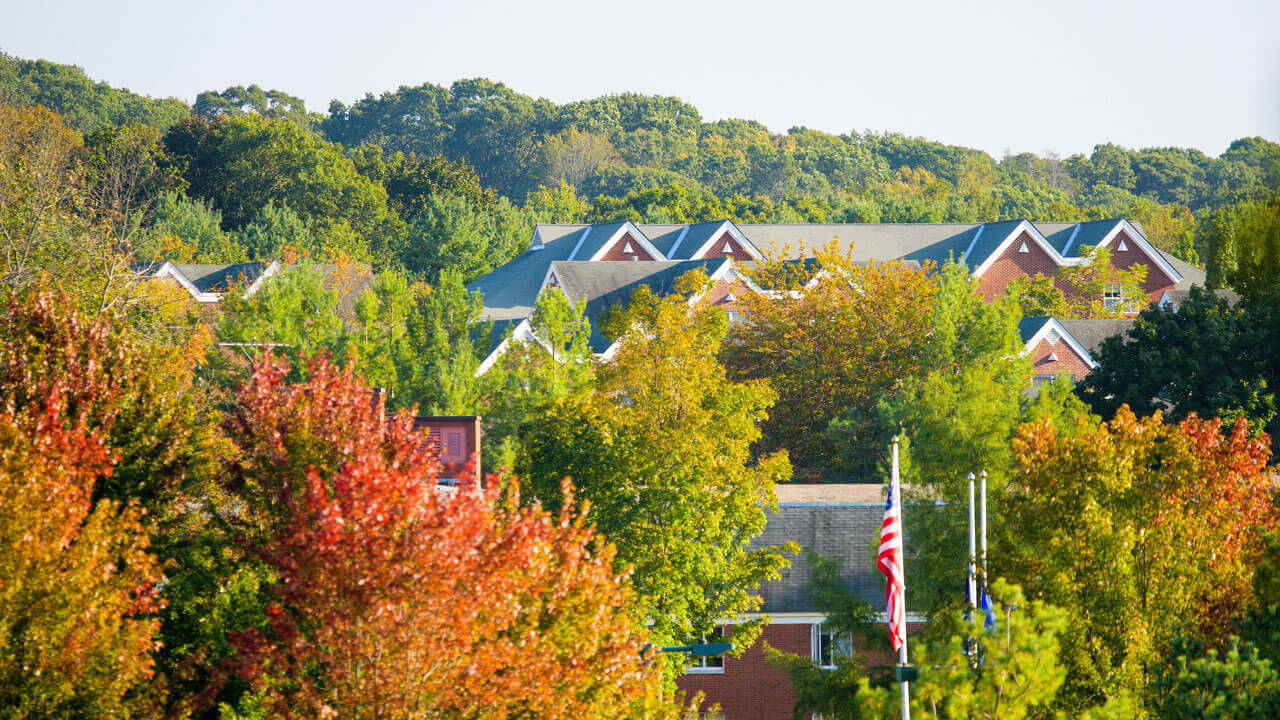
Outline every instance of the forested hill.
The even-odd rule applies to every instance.
[[[1021,217],[1047,221],[1124,216],[1141,223],[1157,244],[1193,262],[1209,262],[1215,210],[1271,197],[1280,180],[1280,145],[1261,138],[1241,138],[1216,158],[1187,148],[1128,149],[1100,143],[1091,154],[1063,158],[1026,153],[995,159],[981,151],[893,133],[830,134],[798,127],[777,135],[753,120],[704,121],[696,108],[676,98],[627,93],[560,105],[485,79],[461,80],[448,87],[427,84],[365,97],[349,105],[334,100],[326,113],[310,112],[299,98],[253,85],[201,93],[191,107],[176,99],[156,100],[91,81],[80,68],[0,55],[0,101],[19,106],[44,104],[84,134],[102,125],[145,124],[169,133],[162,141],[184,178],[187,194],[218,212],[223,231],[242,231],[268,203],[292,207],[312,233],[337,233],[314,243],[431,274],[432,269],[408,259],[423,250],[405,228],[463,222],[485,241],[486,260],[463,263],[471,276],[515,250],[518,244],[496,234],[522,232],[533,220],[581,221],[622,217],[654,222],[727,218],[758,222],[929,222],[990,220]],[[286,181],[237,197],[236,160],[301,178],[308,163],[334,164],[346,207],[317,196],[319,185]],[[295,125],[307,157],[254,156],[255,148],[291,137]],[[444,199],[464,200],[464,209],[441,210]],[[243,118],[221,129],[223,118]]]

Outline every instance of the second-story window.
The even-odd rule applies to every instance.
[[[850,657],[852,652],[852,639],[850,634],[846,632],[837,632],[827,624],[818,624],[813,626],[812,640],[813,656],[813,661],[825,669],[835,669],[837,657]]]
[[[1118,283],[1108,283],[1104,286],[1103,297],[1103,303],[1106,308],[1110,310],[1116,310],[1123,304],[1124,298],[1123,287]]]

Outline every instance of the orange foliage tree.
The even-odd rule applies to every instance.
[[[0,709],[4,717],[148,717],[152,709],[145,702],[154,668],[161,574],[158,562],[148,552],[148,535],[142,523],[143,511],[136,503],[92,499],[96,482],[111,475],[117,456],[96,427],[77,390],[94,389],[96,403],[112,404],[111,388],[102,386],[101,368],[71,364],[42,384],[42,394],[16,409],[11,399],[0,415]],[[7,377],[16,363],[12,353],[0,352],[0,376]]]
[[[502,491],[468,482],[454,489],[436,486],[437,459],[406,413],[388,417],[360,380],[322,360],[312,361],[306,382],[288,384],[289,363],[267,354],[256,364],[227,426],[242,458],[232,473],[243,507],[245,538],[278,577],[265,628],[250,628],[236,635],[241,674],[267,698],[270,710],[285,717],[403,718],[594,718],[663,711],[656,699],[658,673],[638,662],[644,633],[633,614],[633,593],[612,566],[613,548],[600,542],[570,501],[556,517],[536,507],[520,508],[514,480]]]
[[[1243,419],[1225,432],[1221,421],[1190,417],[1178,425],[1164,424],[1158,414],[1140,420],[1125,406],[1109,422],[1062,431],[1049,420],[1023,425],[1014,440],[1015,472],[996,519],[1003,538],[992,559],[992,571],[1025,584],[1036,598],[1069,609],[1071,630],[1060,637],[1062,657],[1070,673],[1059,699],[1067,710],[1081,710],[1124,691],[1140,697],[1148,687],[1154,667],[1175,636],[1181,633],[1222,645],[1230,631],[1229,619],[1248,603],[1254,567],[1263,550],[1263,535],[1280,521],[1267,467],[1269,448],[1267,437],[1250,438]]]

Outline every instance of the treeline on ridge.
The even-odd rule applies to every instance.
[[[1089,156],[1009,155],[998,160],[981,151],[893,133],[831,134],[800,127],[778,135],[754,120],[705,121],[694,107],[676,98],[623,94],[558,105],[486,79],[460,80],[447,87],[427,83],[365,97],[348,105],[334,100],[326,113],[310,112],[300,98],[254,85],[203,92],[191,106],[177,99],[153,99],[90,80],[78,67],[0,55],[0,102],[16,106],[45,105],[90,140],[107,127],[145,126],[155,129],[151,148],[134,147],[151,157],[166,191],[139,225],[155,229],[153,253],[174,260],[221,262],[289,256],[340,256],[431,280],[447,267],[472,280],[519,253],[536,222],[587,222],[621,218],[651,222],[693,222],[727,217],[742,222],[972,222],[1024,217],[1045,221],[1126,217],[1141,224],[1156,245],[1214,272],[1236,254],[1215,244],[1232,207],[1271,199],[1280,176],[1280,145],[1261,138],[1240,138],[1217,158],[1186,147],[1133,150],[1102,143]]]

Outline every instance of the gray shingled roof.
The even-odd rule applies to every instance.
[[[236,283],[249,284],[256,280],[271,264],[266,262],[249,262],[232,264],[183,264],[174,266],[201,292],[224,292]]]
[[[660,296],[670,293],[676,280],[687,272],[699,268],[711,275],[728,261],[724,258],[700,260],[641,262],[606,262],[556,261],[552,266],[566,295],[576,304],[585,298],[587,304],[585,313],[593,329],[590,342],[593,352],[604,352],[612,343],[600,333],[601,320],[613,307],[628,302],[636,289],[644,285]]]
[[[1097,361],[1097,352],[1104,339],[1127,332],[1134,326],[1135,318],[1119,318],[1117,319],[1101,319],[1057,320],[1063,329],[1080,345],[1085,348]],[[1030,341],[1039,330],[1053,318],[1046,316],[1036,316],[1021,319],[1019,323],[1019,333],[1024,344]]]
[[[822,485],[784,485],[778,486],[779,511],[769,514],[764,532],[752,542],[755,547],[769,546],[791,541],[812,549],[824,556],[838,559],[844,576],[855,594],[871,603],[878,611],[884,608],[884,580],[874,565],[884,511],[883,486],[842,484]],[[818,610],[813,602],[810,585],[813,567],[801,556],[791,559],[791,567],[782,571],[780,580],[763,583],[758,592],[764,601],[762,612],[813,612]]]
[[[1135,322],[1134,318],[1117,319],[1059,320],[1060,323],[1067,332],[1097,360],[1097,354],[1103,339],[1126,333],[1132,328]]]

